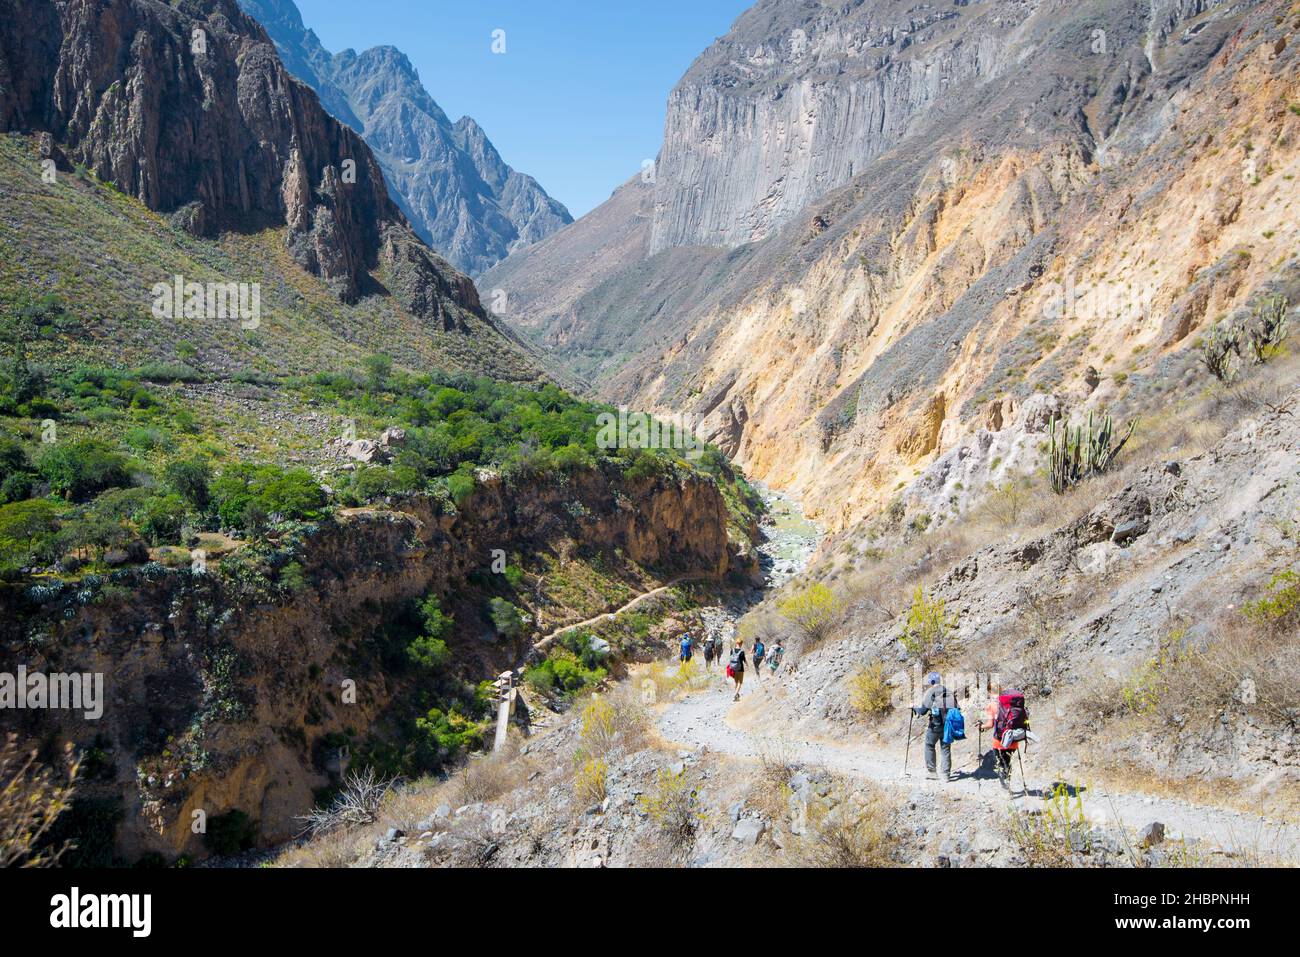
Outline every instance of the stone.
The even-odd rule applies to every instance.
[[[1139,846],[1144,848],[1154,846],[1163,842],[1165,837],[1165,825],[1157,821],[1153,821],[1145,826],[1139,833]]]
[[[764,822],[757,818],[750,817],[739,820],[731,835],[731,839],[751,847],[756,844],[766,829]]]
[[[1147,531],[1147,523],[1141,520],[1132,519],[1122,522],[1116,526],[1110,540],[1119,545],[1127,545]]]

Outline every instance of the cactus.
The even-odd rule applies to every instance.
[[[1236,364],[1233,359],[1234,354],[1239,360],[1241,356],[1241,327],[1228,322],[1223,322],[1211,329],[1201,346],[1202,362],[1216,379],[1225,384],[1231,383],[1236,378]]]
[[[1091,476],[1107,472],[1134,432],[1135,422],[1130,421],[1122,437],[1118,438],[1112,416],[1106,414],[1099,429],[1094,434],[1094,417],[1090,412],[1086,428],[1078,425],[1072,431],[1068,424],[1053,418],[1050,424],[1050,473],[1053,490],[1059,495]],[[1058,440],[1058,423],[1060,427],[1060,435]]]
[[[1252,321],[1246,329],[1246,337],[1256,364],[1264,363],[1275,354],[1288,333],[1288,316],[1290,304],[1287,298],[1282,296],[1273,296],[1263,302],[1253,310]]]

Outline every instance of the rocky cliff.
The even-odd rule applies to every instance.
[[[645,257],[594,277],[560,270],[543,291],[508,261],[488,277],[506,291],[510,321],[539,328],[610,399],[704,415],[708,434],[757,477],[800,492],[811,511],[837,528],[867,514],[996,414],[1036,393],[1057,394],[1075,408],[1111,405],[1162,373],[1165,359],[1196,344],[1198,329],[1286,287],[1293,272],[1297,115],[1294,4],[1043,0],[918,7],[883,2],[835,7],[784,0],[758,5],[692,68],[674,93],[654,189],[653,219]],[[583,235],[582,221],[551,240]]]
[[[195,810],[215,819],[237,809],[257,823],[260,842],[275,843],[295,836],[317,790],[339,776],[337,742],[344,735],[392,737],[391,711],[414,686],[387,665],[382,635],[414,600],[432,592],[456,615],[457,631],[451,642],[455,672],[473,684],[521,663],[530,635],[515,640],[483,638],[480,585],[495,547],[525,548],[534,556],[563,551],[574,563],[628,561],[665,578],[685,572],[721,576],[737,564],[727,538],[727,509],[717,486],[702,478],[625,480],[594,470],[573,476],[571,483],[510,487],[498,479],[485,479],[472,498],[455,511],[418,497],[392,509],[353,510],[308,532],[299,549],[307,585],[294,593],[258,585],[257,570],[233,556],[200,573],[153,564],[64,587],[60,584],[8,585],[1,592],[0,671],[15,675],[19,666],[48,673],[103,673],[106,699],[102,720],[84,721],[79,712],[5,710],[0,716],[29,743],[60,738],[76,742],[95,757],[80,779],[78,799],[113,811],[116,855],[129,861],[145,853],[205,855],[205,844],[192,827]],[[355,700],[343,696],[347,681],[355,682]]]
[[[413,65],[397,48],[383,46],[357,53],[349,49],[333,55],[324,49],[291,0],[240,0],[242,8],[265,26],[290,72],[318,92],[326,109],[363,136],[371,146],[398,202],[418,234],[459,268],[476,275],[515,251],[536,242],[573,221],[565,207],[547,195],[534,179],[507,166],[480,127],[469,116],[452,123],[422,85]]]
[[[378,164],[360,136],[324,112],[315,94],[289,76],[263,30],[230,0],[207,3],[187,0],[168,6],[142,0],[83,2],[64,0],[18,0],[0,9],[0,130],[47,134],[53,150],[198,236],[284,227],[286,245],[296,263],[323,279],[348,303],[380,290],[371,273],[386,271],[389,288],[412,314],[450,330],[462,326],[469,316],[485,319],[472,284],[419,244],[389,195]]]

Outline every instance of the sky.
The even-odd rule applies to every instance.
[[[730,26],[754,0],[352,0],[296,0],[305,23],[331,52],[389,44],[402,50],[417,69],[425,87],[453,121],[466,114],[477,120],[509,166],[532,176],[577,218],[606,200],[613,190],[656,156],[661,142],[667,95],[692,61]]]

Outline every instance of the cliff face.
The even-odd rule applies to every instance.
[[[732,246],[762,239],[813,201],[849,181],[906,134],[920,117],[1000,75],[1023,45],[1023,25],[1042,4],[1037,0],[1017,0],[971,5],[921,4],[906,0],[862,0],[833,7],[817,2],[764,0],[743,14],[731,30],[694,63],[669,97],[663,145],[658,163],[651,251],[677,246]]]
[[[530,177],[507,167],[480,127],[469,116],[452,123],[422,85],[411,62],[394,47],[379,47],[359,53],[349,50],[331,55],[305,25],[291,0],[239,0],[243,9],[266,27],[290,72],[318,92],[326,109],[363,136],[373,150],[397,200],[418,234],[459,268],[476,275],[512,253],[543,238],[573,221],[568,212]]]
[[[561,271],[546,290],[508,260],[489,277],[506,277],[510,322],[534,324],[611,401],[705,416],[705,432],[753,476],[802,493],[806,507],[837,529],[873,512],[935,459],[1039,393],[1058,396],[1071,409],[1114,405],[1197,341],[1197,329],[1292,284],[1297,149],[1295,13],[1289,3],[1139,2],[1112,0],[954,5],[914,22],[900,4],[856,4],[842,9],[790,1],[760,4],[690,72],[676,92],[655,188],[654,229],[646,257],[576,285]],[[805,92],[779,78],[796,69],[789,53],[790,29],[805,29],[813,65]],[[793,96],[813,111],[804,145],[794,146],[783,104]],[[763,179],[768,158],[792,170],[786,181]],[[550,241],[583,234],[582,220]],[[873,115],[893,133],[875,140]],[[849,171],[855,174],[836,189],[817,191]],[[763,21],[774,31],[759,43]]]
[[[47,133],[66,157],[197,235],[285,226],[285,243],[298,264],[323,279],[349,303],[376,288],[369,274],[377,268],[391,269],[399,288],[409,291],[402,303],[417,315],[455,328],[465,313],[483,316],[470,283],[416,243],[401,213],[391,201],[378,164],[360,136],[326,114],[313,92],[290,77],[262,29],[230,0],[207,3],[185,0],[170,7],[145,0],[14,0],[0,12],[0,130]]]
[[[494,547],[527,545],[534,555],[565,549],[573,562],[622,556],[665,577],[685,572],[723,575],[735,562],[728,545],[726,507],[716,485],[700,479],[622,482],[593,471],[573,476],[572,484],[509,489],[499,480],[486,480],[457,513],[447,514],[420,498],[392,510],[355,510],[307,536],[300,553],[308,586],[295,593],[248,591],[247,576],[222,563],[214,575],[149,566],[71,588],[10,586],[1,594],[0,671],[87,672],[104,674],[106,703],[102,720],[85,722],[77,712],[4,710],[4,727],[33,742],[53,735],[96,750],[97,766],[80,777],[78,798],[111,802],[123,811],[116,836],[117,854],[130,861],[146,852],[206,854],[201,835],[191,832],[192,812],[202,809],[209,819],[238,809],[257,822],[263,843],[293,838],[318,789],[339,771],[329,742],[343,732],[386,734],[389,709],[410,689],[410,679],[389,674],[377,634],[411,602],[433,591],[456,616],[459,628],[451,643],[455,672],[475,683],[520,663],[529,639],[485,641],[474,619],[476,593],[469,578],[485,573]],[[344,682],[355,681],[355,704],[343,699]]]

